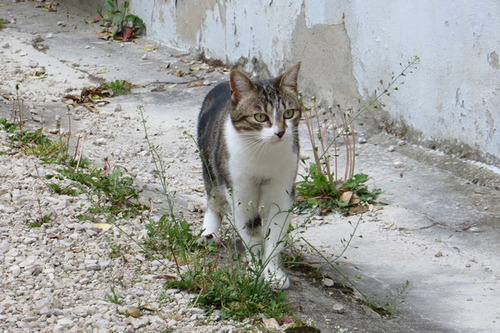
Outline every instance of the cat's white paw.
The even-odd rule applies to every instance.
[[[269,268],[265,270],[265,278],[270,284],[273,289],[278,290],[284,290],[289,288],[290,286],[290,281],[288,277],[284,271],[280,268],[273,270]]]
[[[202,237],[203,236],[205,237],[209,237],[214,236],[216,239],[220,229],[220,219],[217,213],[210,209],[208,209],[204,216]]]

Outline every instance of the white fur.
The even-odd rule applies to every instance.
[[[266,128],[258,132],[238,132],[228,118],[225,128],[225,133],[229,156],[229,168],[233,187],[228,195],[228,204],[233,207],[233,218],[235,222],[235,226],[247,248],[255,258],[261,259],[264,266],[264,276],[281,289],[289,287],[289,280],[280,267],[280,254],[291,217],[290,209],[292,204],[291,190],[296,176],[297,155],[293,150],[293,141],[292,124],[289,124],[288,129],[281,139],[276,134],[277,128]],[[246,223],[257,215],[261,217],[263,227],[253,232],[246,227]]]

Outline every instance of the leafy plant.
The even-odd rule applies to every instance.
[[[44,224],[49,223],[51,222],[53,217],[53,213],[48,213],[50,214],[40,216],[40,217],[36,219],[31,222],[28,222],[28,226],[32,228],[40,227]]]
[[[196,250],[202,248],[197,241],[200,235],[193,234],[190,224],[184,220],[177,219],[175,215],[168,216],[164,215],[159,218],[158,221],[151,220],[146,227],[148,231],[148,238],[142,243],[146,248],[152,251],[162,253],[171,259],[177,254],[183,255],[192,253]]]
[[[123,176],[120,169],[116,169],[107,175],[103,169],[86,169],[67,167],[57,171],[66,178],[81,184],[80,189],[83,192],[88,194],[91,200],[93,195],[99,197],[94,202],[94,207],[90,210],[95,213],[110,213],[113,215],[119,213],[137,215],[147,207],[131,200],[137,198],[140,192],[137,188],[133,186],[133,178]]]
[[[124,1],[122,10],[119,8],[117,0],[105,0],[98,13],[106,24],[113,25],[115,28],[112,34],[112,39],[120,39],[127,40],[133,37],[141,31],[146,29],[143,20],[137,16],[132,14],[128,14],[130,3],[129,1]]]
[[[208,265],[200,269],[187,271],[181,280],[168,281],[164,288],[177,288],[198,294],[193,303],[202,305],[211,311],[215,309],[220,309],[220,314],[222,318],[239,318],[252,317],[262,312],[266,317],[280,318],[289,314],[288,304],[285,292],[277,292],[271,289],[265,281],[257,278],[248,271],[235,270],[228,267],[221,267],[218,265]]]
[[[0,29],[6,28],[5,27],[6,25],[10,23],[10,21],[6,19],[0,18]]]
[[[346,181],[333,180],[320,171],[316,164],[311,163],[309,167],[309,173],[305,175],[301,175],[302,180],[297,182],[296,185],[298,195],[296,206],[298,213],[310,209],[315,209],[321,214],[325,214],[335,210],[339,210],[345,213],[358,211],[351,208],[372,203],[381,193],[380,189],[369,190],[366,183],[369,179],[366,174],[356,174]]]
[[[14,133],[17,129],[18,131],[19,127],[18,124],[14,122],[14,123],[8,121],[6,118],[0,117],[0,125],[2,125],[3,129],[4,130],[8,133]]]
[[[131,83],[125,80],[114,80],[116,81],[107,82],[103,85],[108,89],[109,89],[113,91],[113,96],[117,96],[126,94],[130,92],[132,87]]]

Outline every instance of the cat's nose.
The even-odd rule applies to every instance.
[[[285,131],[283,130],[281,131],[275,132],[275,136],[276,135],[280,138],[282,138],[285,133]]]

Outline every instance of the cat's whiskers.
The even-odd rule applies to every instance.
[[[245,141],[245,145],[248,150],[248,153],[257,157],[261,156],[267,152],[269,147],[269,143],[264,140],[260,138],[256,138],[254,134],[253,133],[251,134],[242,136],[243,140]]]

